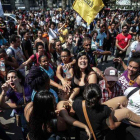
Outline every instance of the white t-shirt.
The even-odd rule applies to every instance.
[[[20,48],[14,49],[12,46],[11,48],[13,49],[11,50],[12,49],[10,49],[8,48],[6,52],[8,56],[12,57],[16,57],[15,58],[20,66],[24,61],[24,57],[23,59],[22,55],[23,57],[23,53],[21,49]],[[18,70],[23,74],[24,76],[25,74],[25,69],[23,68]],[[14,55],[12,51],[13,50],[14,51]]]
[[[131,44],[130,49],[129,57],[133,56],[132,55],[132,51],[134,50],[135,51],[138,49],[136,48],[140,46],[140,42],[136,41],[135,41]]]
[[[49,32],[48,33],[49,37],[49,41],[51,41],[53,39],[57,39],[58,38],[56,34],[57,34],[57,30],[53,30],[50,28],[49,27]]]
[[[76,21],[76,25],[80,26],[81,24],[81,22],[82,18],[78,15],[77,14]]]
[[[140,90],[137,91],[130,96],[129,99],[128,103],[127,108],[138,115],[140,115]],[[124,95],[126,96],[134,89],[137,87],[129,87],[125,90]]]

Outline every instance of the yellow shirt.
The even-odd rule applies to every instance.
[[[67,35],[68,35],[68,31],[69,30],[65,29],[60,31],[62,33],[62,37],[60,34],[59,38],[62,44],[65,43]]]

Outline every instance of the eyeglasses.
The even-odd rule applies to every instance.
[[[65,58],[69,56],[66,55],[65,56],[61,56],[61,58]]]
[[[91,44],[87,44],[84,46],[91,46]]]

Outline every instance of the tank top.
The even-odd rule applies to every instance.
[[[119,83],[121,84],[123,91],[123,92],[129,87],[140,87],[134,80],[134,84],[133,85],[129,85],[130,78],[129,80],[128,75],[128,70],[127,70],[125,71],[124,72],[119,79]]]

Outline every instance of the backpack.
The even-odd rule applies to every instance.
[[[12,47],[7,48],[10,49],[12,53],[12,56],[15,57],[15,53]],[[24,61],[18,60],[17,61],[19,65],[20,66],[23,62]]]

